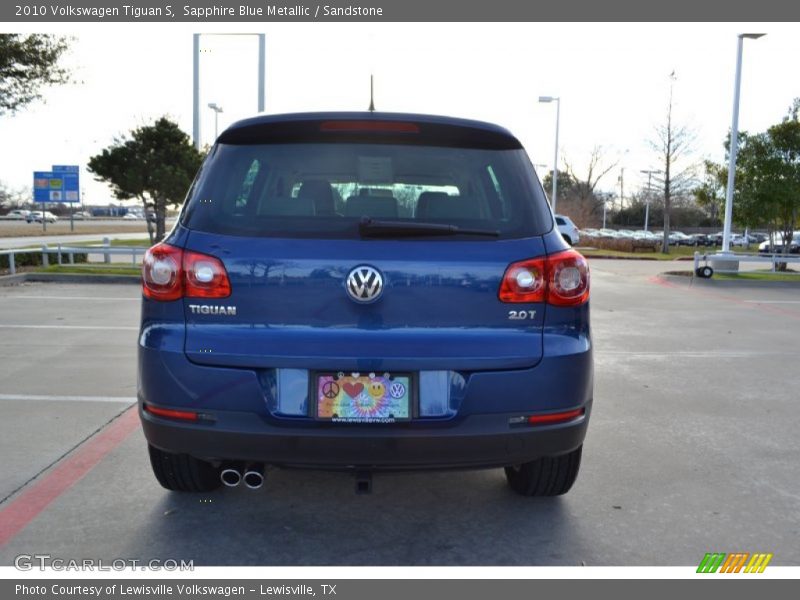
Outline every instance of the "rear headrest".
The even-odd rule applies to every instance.
[[[450,196],[444,192],[439,192],[425,191],[427,192],[422,192],[418,198],[415,212],[416,216],[429,216],[428,212],[430,209],[430,205],[438,199],[446,198]]]
[[[475,196],[452,196],[443,192],[429,192],[422,192],[417,200],[416,217],[422,219],[477,219],[481,218],[480,206]]]
[[[377,217],[398,217],[398,208],[397,201],[394,197],[378,196],[350,196],[345,205],[345,216],[356,217],[364,216]]]
[[[298,191],[298,199],[310,199],[313,204],[315,215],[331,215],[335,214],[335,203],[333,190],[330,184],[327,180],[309,180],[302,183]]]

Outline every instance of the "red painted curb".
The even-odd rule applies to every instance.
[[[141,425],[136,407],[132,407],[79,447],[40,480],[33,483],[31,487],[23,492],[8,505],[0,511],[0,546],[4,545],[12,539],[55,500],[81,479],[109,453],[121,444],[127,436]]]

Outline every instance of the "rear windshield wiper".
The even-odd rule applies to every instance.
[[[491,237],[499,237],[499,231],[491,230],[462,228],[455,225],[424,222],[408,222],[375,220],[369,217],[363,217],[359,223],[359,232],[362,237],[404,237],[427,236],[466,235],[475,235]]]

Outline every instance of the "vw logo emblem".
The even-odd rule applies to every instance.
[[[364,265],[360,265],[351,270],[346,279],[346,288],[350,297],[357,302],[366,303],[374,301],[378,299],[382,293],[384,284],[383,277],[379,271],[370,266]]]

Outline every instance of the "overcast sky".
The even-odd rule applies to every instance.
[[[198,26],[194,24],[101,24],[14,26],[23,32],[45,31],[75,36],[67,61],[78,84],[46,90],[46,99],[13,116],[0,117],[0,137],[3,143],[0,180],[13,188],[31,185],[32,171],[49,169],[52,164],[86,164],[88,158],[112,142],[113,138],[165,114],[177,120],[187,133],[192,133],[192,32],[264,32],[267,37],[266,111],[270,113],[322,110],[363,110],[369,103],[369,73],[375,73],[375,102],[378,110],[431,113],[482,119],[505,125],[520,138],[540,172],[552,168],[556,105],[537,103],[539,95],[561,96],[560,153],[583,175],[592,146],[602,145],[609,163],[621,158],[621,163],[601,182],[600,189],[617,192],[620,167],[625,167],[625,196],[642,184],[641,169],[660,167],[646,143],[665,116],[671,72],[675,72],[674,88],[676,119],[696,130],[695,159],[724,160],[722,142],[730,126],[737,32],[767,32],[766,38],[745,42],[740,129],[757,131],[781,120],[794,97],[800,96],[800,25],[788,24],[234,24]],[[202,38],[201,91],[203,143],[212,143],[214,122],[208,102],[221,104],[220,131],[231,122],[256,113],[257,38],[206,36]],[[87,204],[104,204],[113,198],[108,188],[82,172]]]

